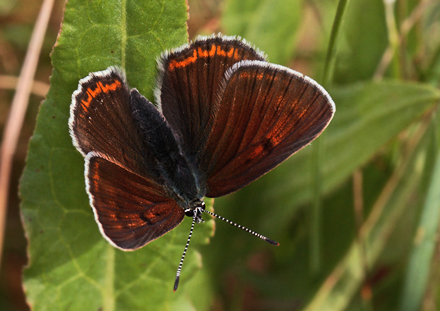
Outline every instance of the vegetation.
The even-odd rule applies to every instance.
[[[188,42],[186,1],[92,1],[68,0],[61,30],[51,57],[53,68],[48,95],[40,109],[21,183],[22,215],[29,245],[29,266],[23,274],[27,298],[34,310],[245,310],[437,310],[439,305],[439,256],[437,239],[440,207],[440,165],[438,115],[440,64],[440,5],[438,1],[418,0],[339,0],[227,0],[220,6],[208,1],[190,3],[189,36],[219,32],[241,36],[268,54],[269,61],[287,66],[306,74],[324,85],[337,104],[335,118],[321,137],[267,175],[238,192],[211,202],[218,214],[280,242],[280,246],[274,247],[222,222],[212,220],[196,226],[184,266],[178,291],[172,292],[174,276],[190,227],[189,219],[163,237],[136,252],[123,252],[115,249],[100,235],[92,214],[84,187],[83,158],[72,146],[67,125],[71,93],[77,88],[78,80],[90,73],[116,64],[125,68],[130,84],[152,101],[156,72],[156,58],[162,51]]]

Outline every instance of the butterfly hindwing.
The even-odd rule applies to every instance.
[[[179,224],[184,218],[184,210],[164,192],[164,188],[152,179],[145,178],[128,170],[114,159],[96,152],[90,152],[86,158],[86,179],[87,189],[96,220],[99,225],[102,234],[116,247],[126,250],[133,250],[141,247],[171,230]]]

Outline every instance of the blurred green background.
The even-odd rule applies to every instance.
[[[169,294],[169,304],[151,303],[151,293],[133,290],[133,295],[123,299],[139,301],[144,308],[129,308],[118,302],[114,310],[433,310],[439,310],[440,254],[437,240],[440,204],[440,165],[438,115],[440,64],[440,1],[406,0],[355,0],[349,1],[323,0],[189,0],[189,38],[220,32],[229,35],[239,35],[267,53],[269,61],[293,68],[325,85],[337,106],[335,118],[319,140],[298,153],[275,170],[237,193],[215,200],[214,207],[218,214],[280,242],[280,247],[274,247],[217,220],[215,234],[207,245],[191,245],[188,253],[200,251],[203,266],[200,270],[188,263],[184,268],[196,275],[179,289],[185,298],[185,303]],[[26,262],[26,241],[20,218],[17,184],[24,167],[29,138],[33,132],[41,96],[33,94],[15,158],[0,281],[0,310],[28,310],[22,288],[22,270]],[[41,1],[3,0],[0,4],[0,130],[3,130],[13,92],[8,78],[18,75]],[[35,80],[48,84],[52,69],[49,55],[57,37],[63,14],[63,2],[57,0],[48,30]],[[37,274],[35,266],[27,276],[26,284],[37,310],[68,310],[68,304],[51,304],[49,294],[38,297],[48,273]],[[86,307],[90,302],[86,296],[63,291],[55,293],[60,301],[71,295]],[[179,257],[164,258],[174,274]],[[209,237],[207,231],[196,227],[194,235]],[[331,38],[335,40],[334,54],[327,54]],[[183,252],[184,242],[176,243],[176,253]],[[339,32],[331,34],[334,24],[340,23]],[[71,278],[67,271],[60,284]],[[173,280],[166,278],[170,292]],[[75,158],[75,165],[81,165],[81,158]],[[87,217],[93,222],[92,212]],[[187,232],[187,223],[181,232]]]

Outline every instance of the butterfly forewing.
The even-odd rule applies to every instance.
[[[245,61],[236,65],[227,74],[225,87],[223,92],[212,130],[209,135],[207,143],[198,160],[199,166],[206,173],[207,179],[207,196],[215,197],[224,195],[239,189],[271,170],[294,153],[308,144],[321,133],[330,121],[334,112],[333,103],[327,93],[312,80],[287,68],[257,61]]]
[[[106,155],[110,155],[131,170],[141,174],[146,173],[144,163],[144,152],[143,143],[134,123],[130,106],[129,90],[122,72],[110,66],[107,70],[91,74],[80,81],[78,89],[72,96],[71,115],[69,121],[70,131],[74,144],[84,157],[91,151],[99,152]]]
[[[113,159],[98,153],[92,152],[87,157],[86,183],[92,206],[102,234],[114,245],[121,249],[130,250],[136,249],[141,247],[171,230],[183,220],[184,212],[173,199],[169,198],[161,185],[150,179],[145,178],[127,170]]]
[[[162,111],[167,120],[181,144],[183,151],[190,157],[198,152],[206,142],[206,134],[212,126],[213,118],[218,107],[214,104],[218,103],[218,91],[221,87],[226,70],[241,60],[264,60],[264,55],[256,51],[239,38],[214,36],[209,38],[199,39],[189,46],[184,47],[174,52],[164,54],[159,62],[160,75],[159,75],[156,99],[160,102]]]

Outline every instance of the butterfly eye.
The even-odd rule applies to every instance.
[[[195,216],[194,215],[194,210],[190,209],[187,209],[184,211],[186,216],[191,217]]]

